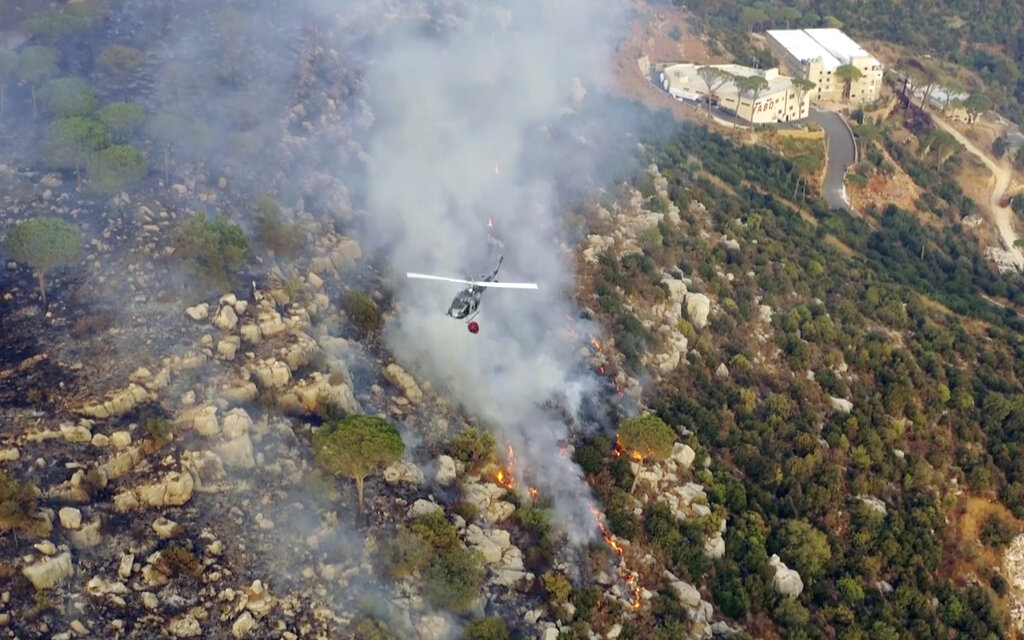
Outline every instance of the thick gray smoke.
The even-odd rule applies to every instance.
[[[577,345],[566,337],[572,322],[573,253],[563,244],[556,184],[547,162],[531,163],[526,157],[528,139],[530,158],[558,156],[554,140],[545,141],[545,127],[568,115],[585,97],[581,87],[593,91],[604,87],[611,60],[613,24],[620,19],[613,9],[581,0],[552,1],[483,3],[465,9],[456,24],[446,24],[440,35],[411,30],[390,38],[375,54],[368,84],[377,124],[368,151],[372,159],[367,193],[369,242],[387,250],[396,274],[413,271],[465,278],[491,273],[500,252],[505,260],[498,280],[538,282],[540,291],[489,289],[482,295],[479,336],[468,333],[465,324],[443,315],[459,285],[427,281],[396,281],[401,311],[388,330],[388,343],[399,360],[435,382],[516,449],[516,471],[552,497],[570,535],[579,542],[595,534],[589,490],[576,466],[561,453],[568,427],[539,406],[552,399],[575,413],[583,396],[596,390],[596,379],[582,371]],[[487,241],[489,218],[503,247]]]

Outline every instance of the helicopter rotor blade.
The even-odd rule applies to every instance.
[[[540,287],[535,283],[518,283],[496,282],[473,282],[472,284],[476,286],[499,288],[520,289],[525,289],[536,290]]]
[[[406,277],[413,279],[426,279],[444,281],[465,284],[475,284],[471,281],[460,279],[437,276],[418,273],[408,272]]]
[[[498,288],[521,289],[530,289],[535,290],[539,288],[536,283],[519,283],[497,282],[480,282],[418,273],[408,272],[407,277],[413,279],[423,279],[436,280],[477,286]]]

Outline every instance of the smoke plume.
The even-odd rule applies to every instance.
[[[516,450],[516,462],[541,492],[554,497],[556,509],[574,541],[587,540],[595,531],[588,489],[577,466],[559,455],[568,435],[565,423],[540,407],[552,399],[575,414],[583,397],[596,391],[596,378],[581,371],[577,343],[566,338],[584,323],[572,320],[573,252],[563,243],[558,188],[549,158],[566,157],[548,131],[606,85],[616,11],[579,0],[483,3],[458,10],[459,20],[443,22],[432,32],[409,28],[384,39],[375,54],[367,86],[376,121],[369,147],[367,244],[387,251],[395,271],[401,311],[386,331],[389,346],[400,361],[437,384]],[[499,253],[505,255],[499,281],[538,282],[540,291],[489,289],[482,294],[479,335],[468,334],[465,324],[443,315],[460,284],[403,280],[405,270],[469,279],[492,272]],[[580,156],[573,167],[556,167],[561,174],[587,170],[588,159]],[[488,241],[488,220],[499,243]]]

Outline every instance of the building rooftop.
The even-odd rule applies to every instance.
[[[805,61],[821,57],[825,69],[833,69],[845,64],[849,64],[852,59],[858,57],[872,57],[868,52],[839,29],[829,28],[820,29],[768,30],[768,34],[800,61]]]
[[[733,64],[724,64],[722,65],[708,65],[724,71],[736,76],[752,76],[757,75],[763,77],[768,81],[769,89],[761,95],[769,95],[792,88],[792,77],[779,75],[777,68],[759,69]],[[672,84],[681,84],[685,86],[698,88],[701,92],[706,91],[706,86],[698,71],[700,65],[689,63],[683,63],[667,66],[664,72]],[[735,93],[736,89],[735,84],[731,81],[725,83],[718,92]]]

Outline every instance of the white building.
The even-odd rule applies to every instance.
[[[868,102],[877,98],[881,91],[883,67],[879,61],[839,29],[767,30],[768,41],[773,49],[785,62],[790,71],[816,84],[813,95],[816,100],[838,101],[843,99],[844,83],[835,77],[835,71],[839,66],[849,65],[857,68],[861,73],[862,78],[851,83],[849,100],[858,103]]]
[[[794,86],[792,77],[779,75],[777,68],[761,70],[734,64],[722,65],[709,65],[734,77],[760,76],[767,81],[769,87],[755,96],[748,94],[738,95],[736,84],[729,80],[716,90],[712,101],[731,111],[737,112],[739,117],[753,123],[770,123],[804,119],[809,113],[810,92],[801,92]],[[684,63],[667,66],[659,75],[663,88],[673,97],[681,100],[704,101],[707,95],[708,86],[698,72],[702,65]]]

